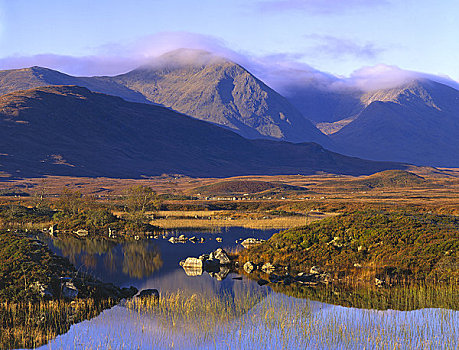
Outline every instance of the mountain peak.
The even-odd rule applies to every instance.
[[[267,138],[288,140],[294,142],[317,142],[327,147],[331,146],[329,139],[324,135],[295,109],[286,99],[260,81],[243,67],[225,58],[203,50],[179,49],[165,54],[154,60],[150,64],[114,78],[120,84],[140,93],[151,102],[168,107],[180,112],[236,131],[243,136],[249,138]]]
[[[361,101],[364,106],[367,106],[373,102],[377,101],[382,102],[392,102],[398,104],[423,104],[441,111],[445,99],[451,98],[456,99],[457,93],[458,91],[451,87],[441,83],[425,78],[416,78],[392,88],[378,90],[367,93],[361,97]]]

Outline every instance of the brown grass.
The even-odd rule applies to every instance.
[[[212,217],[211,219],[173,218],[156,219],[149,222],[153,225],[166,229],[200,228],[238,227],[242,227],[254,229],[284,229],[306,225],[314,221],[320,220],[327,217],[339,215],[335,213],[326,213],[322,215],[298,216],[277,217],[267,218],[260,218],[262,219],[248,217],[238,218],[218,218]],[[182,214],[187,212],[178,212]]]

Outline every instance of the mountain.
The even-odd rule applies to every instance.
[[[297,144],[267,140],[248,140],[233,132],[209,123],[197,120],[163,107],[140,103],[129,102],[117,97],[92,92],[86,88],[75,86],[48,86],[10,93],[0,97],[0,173],[21,177],[38,176],[42,175],[97,176],[135,178],[166,173],[176,173],[203,177],[257,174],[310,174],[319,171],[346,174],[368,174],[388,169],[404,169],[404,165],[399,163],[375,162],[345,156],[331,152],[314,143]]]
[[[421,165],[427,165],[451,167],[459,167],[459,91],[446,85],[425,79],[419,79],[394,88],[374,91],[363,95],[360,99],[363,109],[353,117],[352,121],[341,128],[330,136],[338,145],[340,152],[375,160],[387,160],[405,162]]]
[[[314,141],[326,146],[330,145],[329,140],[308,120],[303,117],[287,100],[251,74],[241,66],[233,62],[205,51],[196,50],[180,49],[161,56],[150,65],[144,66],[125,74],[114,77],[115,81],[145,96],[149,101],[163,105],[185,114],[232,129],[247,138],[268,138],[284,140],[295,142]]]
[[[332,142],[282,96],[252,75],[240,65],[205,51],[181,49],[166,54],[153,61],[150,65],[143,66],[128,73],[112,77],[75,77],[45,68],[37,67],[4,71],[0,71],[0,94],[42,86],[53,85],[78,85],[94,91],[121,97],[129,101],[151,103],[165,106],[198,119],[214,123],[235,131],[246,138],[264,138],[282,140],[293,142],[316,142],[326,147],[332,147]]]

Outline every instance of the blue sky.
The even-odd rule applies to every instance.
[[[318,70],[341,76],[349,76],[363,67],[382,64],[437,75],[445,75],[459,82],[459,0],[432,1],[428,0],[243,0],[146,0],[130,1],[108,0],[0,0],[0,70],[16,66],[37,64],[50,66],[75,74],[95,74],[99,68],[102,74],[113,74],[127,70],[146,57],[154,56],[167,50],[182,46],[231,51],[235,56],[260,58],[265,62],[270,59],[291,64],[303,64]],[[98,64],[79,64],[76,58],[89,57]],[[106,67],[101,67],[101,62],[105,62]]]

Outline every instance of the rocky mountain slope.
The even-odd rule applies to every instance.
[[[58,175],[122,177],[131,178],[169,173],[178,173],[195,176],[229,176],[249,174],[308,174],[320,171],[347,174],[368,174],[387,169],[404,168],[403,164],[374,162],[348,157],[328,151],[314,143],[295,144],[268,140],[247,140],[233,132],[208,123],[191,118],[166,108],[145,104],[128,102],[120,98],[92,92],[85,88],[74,86],[54,86],[26,90],[0,96],[0,170],[5,175],[21,176]]]
[[[292,142],[314,141],[326,146],[330,145],[329,140],[294,108],[287,100],[255,77],[241,66],[233,62],[203,51],[181,49],[163,55],[150,65],[139,68],[131,72],[113,78],[116,82],[142,94],[150,101],[169,107],[182,113],[232,129],[247,138],[269,138],[285,140]]]

